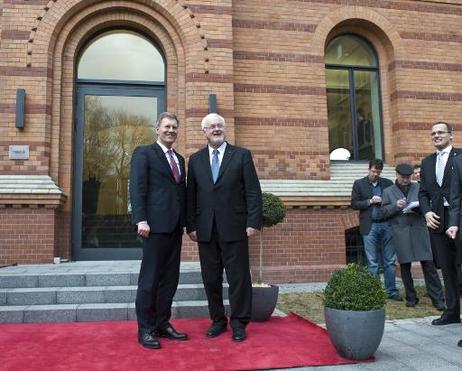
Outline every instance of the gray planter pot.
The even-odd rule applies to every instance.
[[[270,318],[276,306],[277,301],[278,297],[278,286],[271,285],[268,287],[252,287],[252,306],[251,321],[255,321],[259,322],[266,321]]]
[[[362,360],[371,357],[376,351],[381,341],[384,332],[385,316],[385,310],[383,309],[368,311],[351,311],[334,309],[325,307],[325,314],[326,326],[330,338],[337,351],[342,357],[354,360]]]

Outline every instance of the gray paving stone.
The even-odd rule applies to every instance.
[[[129,284],[132,285],[138,285],[138,280],[139,274],[138,272],[136,273],[131,273],[130,276],[130,280]],[[180,278],[181,280],[181,276],[180,274]]]
[[[129,303],[127,309],[127,314],[128,320],[134,320],[136,321],[137,319],[135,307],[135,304],[133,303]]]
[[[8,306],[6,307],[0,307],[0,323],[22,323],[24,320],[24,310],[27,306]]]
[[[104,303],[134,303],[136,296],[136,286],[113,286],[111,287],[105,287],[103,292],[104,296]]]
[[[93,288],[87,287],[83,288],[80,287],[76,288],[62,288],[57,291],[57,304],[73,304],[96,303],[105,303],[104,294],[104,290],[100,287]]]
[[[38,287],[38,275],[19,275],[21,274],[7,275],[3,274],[1,271],[0,280],[0,288],[25,288]]]
[[[418,356],[402,353],[399,358],[399,361],[405,364],[410,369],[415,369],[421,371],[426,371],[443,370],[445,371],[460,370],[460,367],[451,362],[439,357],[433,353],[428,354],[421,351]]]
[[[86,281],[85,280],[85,274],[46,274],[44,275],[38,275],[38,281],[39,287],[67,287],[84,286]]]
[[[77,311],[77,321],[80,322],[102,321],[121,320],[128,320],[127,309],[128,305],[123,303],[111,304],[82,304],[78,306]]]
[[[52,289],[46,288],[35,288],[31,289],[13,289],[7,293],[7,305],[47,305],[56,303],[56,291]]]
[[[38,305],[36,306],[29,306],[24,309],[24,322],[27,323],[50,322],[76,322],[76,305]]]
[[[0,289],[0,305],[6,305],[7,303],[7,293],[5,291],[1,291]]]
[[[421,349],[422,352],[426,354],[433,355],[437,357],[442,358],[448,362],[462,369],[462,348],[456,346],[457,342],[462,338],[462,331],[458,338],[454,335],[451,336],[451,341],[447,344],[436,343],[436,344],[424,346]]]
[[[89,272],[86,276],[86,286],[125,286],[130,285],[131,277],[131,273],[116,273],[118,274],[110,273],[106,274],[102,273],[97,273],[93,274]]]

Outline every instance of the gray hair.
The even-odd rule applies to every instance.
[[[212,121],[218,120],[219,121],[224,125],[225,125],[225,121],[223,117],[216,113],[210,113],[204,117],[201,122],[201,126],[203,130],[204,129],[210,125],[208,124]]]
[[[159,128],[162,121],[162,120],[166,118],[171,120],[175,120],[178,125],[179,125],[179,121],[177,117],[174,113],[168,112],[162,112],[158,117],[156,121],[155,128]]]

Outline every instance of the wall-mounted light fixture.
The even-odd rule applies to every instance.
[[[16,116],[15,127],[19,129],[24,129],[25,123],[25,89],[17,89],[16,96]]]
[[[209,93],[208,96],[208,109],[209,113],[217,113],[217,98],[216,94],[212,93]]]

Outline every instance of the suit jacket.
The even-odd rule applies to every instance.
[[[369,179],[367,175],[366,177],[356,180],[353,185],[351,199],[351,207],[356,210],[359,210],[360,233],[363,235],[367,235],[370,231],[372,223],[372,205],[369,204],[369,201],[373,196],[371,184]],[[380,186],[382,190],[382,194],[385,189],[393,184],[391,180],[384,178],[379,178],[378,181]]]
[[[186,190],[185,163],[184,158],[176,152],[175,153],[179,161],[181,176],[180,182],[176,183],[169,163],[161,147],[156,143],[149,145],[139,146],[134,151],[131,162],[130,183],[129,187],[132,210],[132,222],[135,224],[141,221],[147,221],[150,227],[151,233],[170,233],[174,231],[179,224],[182,228],[185,224]]]
[[[449,205],[450,203],[449,214],[449,226],[459,226],[459,238],[462,239],[462,233],[461,224],[462,220],[461,215],[462,207],[461,209],[462,191],[462,156],[453,158],[453,167],[454,173],[452,174],[450,194]]]
[[[246,149],[227,144],[216,183],[213,183],[208,146],[194,154],[189,158],[188,173],[187,200],[187,232],[197,231],[198,242],[210,242],[214,220],[220,237],[224,242],[238,241],[246,238],[246,227],[252,227],[258,229],[262,226],[262,199],[260,185],[250,151]]]
[[[395,184],[384,190],[382,201],[382,210],[384,217],[389,218],[392,229],[393,242],[393,246],[396,252],[399,263],[407,263],[415,261],[432,260],[433,258],[431,249],[429,236],[425,220],[418,209],[409,213],[403,213],[401,209],[396,206],[396,202],[406,196],[396,184]],[[410,183],[406,200],[408,204],[418,200],[419,183]]]
[[[434,230],[430,229],[430,232],[435,233],[444,233],[450,221],[444,220],[444,197],[449,203],[450,199],[450,193],[453,168],[453,161],[458,155],[462,153],[462,149],[453,147],[449,155],[447,163],[444,172],[443,181],[441,186],[439,186],[436,180],[436,174],[435,170],[436,164],[436,152],[428,156],[422,161],[421,168],[421,178],[419,196],[420,209],[421,209],[423,215],[430,211],[435,212],[440,218],[440,225],[438,229]]]

